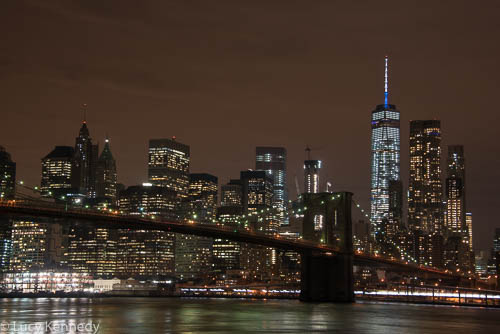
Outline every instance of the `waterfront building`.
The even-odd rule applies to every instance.
[[[420,230],[427,234],[442,233],[443,229],[442,193],[441,170],[441,129],[439,120],[416,120],[410,121],[409,158],[409,176],[408,199],[408,224],[410,231],[416,230]]]
[[[16,163],[12,161],[11,155],[7,152],[3,146],[0,146],[0,200],[7,199],[13,199],[15,194],[16,168]]]
[[[385,61],[385,78],[384,95],[385,99],[384,104],[377,105],[376,109],[372,112],[371,123],[371,198],[370,196],[371,208],[372,234],[375,235],[381,232],[381,226],[384,220],[387,220],[389,215],[389,186],[391,181],[400,181],[400,113],[393,104],[388,104],[388,59],[386,56]]]
[[[179,199],[184,199],[188,197],[189,179],[190,149],[188,145],[183,144],[176,141],[175,136],[171,139],[150,139],[149,144],[148,177],[150,182],[154,185],[164,187],[176,192]]]
[[[84,273],[89,273],[95,278],[111,278],[115,276],[117,264],[117,250],[118,234],[117,230],[77,225],[70,227],[68,238],[68,245],[66,249],[65,257],[67,265],[73,272]]]
[[[81,273],[65,272],[53,270],[35,270],[35,271],[8,273],[4,273],[0,284],[5,287],[5,292],[30,293],[34,293],[47,292],[54,293],[62,291],[67,292],[82,292],[89,288],[93,278],[87,273]]]
[[[64,237],[62,227],[58,224],[43,223],[31,220],[22,219],[14,219],[12,223],[12,255],[10,261],[10,271],[17,272],[25,272],[33,269],[34,270],[57,267],[63,259],[64,251],[63,253]]]
[[[287,153],[285,148],[281,147],[256,147],[256,170],[264,170],[273,179],[273,206],[277,211],[277,218],[279,221],[280,225],[288,225],[287,204],[288,206],[288,191],[286,183],[287,179],[287,170],[286,165]]]

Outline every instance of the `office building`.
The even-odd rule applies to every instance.
[[[89,198],[93,198],[96,197],[96,171],[98,159],[98,145],[91,144],[92,142],[85,118],[84,119],[78,135],[75,140],[74,165],[74,181],[79,193]]]
[[[56,146],[51,152],[42,159],[41,192],[42,196],[54,198],[60,200],[69,195],[78,192],[74,182],[74,159],[75,153],[73,147],[65,146]]]
[[[153,139],[149,141],[148,179],[154,185],[166,188],[176,192],[179,199],[184,199],[188,197],[189,181],[190,147],[187,145],[177,142],[175,138],[169,139]]]
[[[213,239],[191,235],[180,234],[176,234],[175,253],[175,260],[176,276],[182,280],[186,280],[209,281],[212,268],[212,253]],[[206,224],[214,224],[216,216],[218,180],[215,176],[209,174],[201,173],[199,174],[190,174],[190,179],[188,196],[188,200],[190,211],[187,220]]]
[[[173,277],[175,269],[174,255],[175,247],[175,234],[162,231],[146,230],[134,230],[122,229],[118,231],[116,276],[120,278],[146,278]],[[178,202],[177,193],[165,187],[154,186],[150,184],[145,184],[141,186],[132,186],[120,192],[119,199],[119,210],[132,215],[140,215],[158,217],[175,220],[177,216],[175,209]]]
[[[384,95],[385,99],[384,104],[377,105],[376,109],[372,112],[371,123],[371,195],[370,199],[371,205],[372,234],[377,235],[381,230],[381,226],[384,219],[388,220],[389,212],[389,186],[391,181],[400,181],[400,114],[395,105],[388,103],[388,59],[386,56],[385,61],[385,78]]]
[[[411,231],[415,230],[419,230],[429,234],[443,232],[442,188],[441,177],[441,129],[439,120],[418,120],[414,121],[410,121],[410,133],[409,144],[410,142],[408,201],[408,225]]]
[[[97,198],[103,200],[108,201],[111,205],[116,206],[117,204],[117,175],[116,162],[112,154],[110,147],[109,139],[106,138],[104,147],[101,153],[97,162],[96,173],[96,192]]]
[[[26,272],[26,271],[52,268],[56,268],[63,259],[64,252],[63,251],[64,239],[62,227],[58,224],[43,223],[31,220],[19,219],[15,219],[12,223],[12,255],[10,261],[10,271],[17,272]]]
[[[287,175],[286,161],[287,157],[286,149],[281,147],[256,147],[256,170],[264,170],[273,179],[273,206],[276,211],[277,209],[277,215],[280,225],[288,225],[288,221],[287,208],[288,202]]]
[[[466,213],[466,222],[468,237],[469,248],[472,250],[473,248],[473,226],[472,213]]]
[[[279,226],[278,222],[273,215],[271,210],[273,201],[273,179],[264,171],[243,171],[240,173],[240,177],[242,188],[242,201],[243,211],[245,215],[254,214],[249,220],[250,228],[267,233],[273,233],[277,232]]]
[[[12,161],[11,156],[5,149],[4,147],[0,146],[0,200],[5,199],[13,199],[15,194],[16,168],[16,163]]]

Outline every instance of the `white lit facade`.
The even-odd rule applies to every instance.
[[[400,181],[400,114],[395,105],[388,104],[386,105],[378,105],[372,113],[371,123],[372,127],[371,152],[371,220],[374,225],[372,230],[376,234],[381,228],[381,224],[384,219],[389,219],[389,185],[391,181]]]

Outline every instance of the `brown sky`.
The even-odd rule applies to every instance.
[[[402,179],[408,185],[408,120],[440,118],[443,129],[443,144],[464,144],[466,149],[468,210],[474,212],[474,245],[481,249],[490,249],[494,227],[500,227],[498,212],[500,205],[498,126],[498,92],[500,73],[500,2],[496,1],[203,1],[135,1],[123,0],[41,1],[3,0],[0,6],[0,93],[1,98],[0,145],[4,145],[18,164],[18,177],[33,185],[40,182],[40,159],[56,145],[73,145],[82,118],[80,104],[88,103],[88,124],[94,141],[102,142],[107,131],[118,165],[119,181],[129,185],[146,180],[146,156],[148,139],[176,135],[178,140],[191,146],[193,172],[212,172],[223,182],[254,166],[255,145],[278,145],[287,147],[290,193],[294,195],[293,177],[296,173],[301,181],[305,144],[317,149],[312,155],[325,161],[324,176],[330,178],[336,188],[352,191],[364,206],[368,207],[370,147],[370,113],[376,105],[383,102],[383,56],[390,54],[390,101],[399,107],[402,118]]]

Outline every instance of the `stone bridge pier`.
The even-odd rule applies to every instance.
[[[352,232],[351,211],[352,193],[347,192],[302,194],[305,209],[303,223],[303,239],[325,244],[330,247],[336,247],[339,251],[338,255],[319,252],[306,252],[302,254],[301,291],[300,300],[311,302],[354,302],[353,271],[353,251]]]

